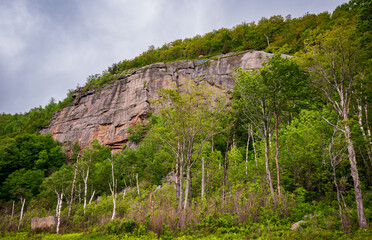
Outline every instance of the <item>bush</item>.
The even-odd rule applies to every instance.
[[[111,220],[105,227],[105,233],[110,234],[114,234],[131,233],[133,232],[137,225],[133,220]]]

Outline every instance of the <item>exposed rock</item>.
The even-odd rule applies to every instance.
[[[53,114],[51,124],[41,131],[41,134],[52,133],[53,137],[64,144],[68,142],[72,143],[78,141],[81,147],[87,146],[93,139],[97,139],[102,145],[109,146],[113,151],[117,151],[121,150],[123,145],[128,143],[128,127],[133,126],[145,120],[148,112],[152,111],[157,112],[156,107],[150,104],[151,100],[156,99],[157,95],[157,91],[163,88],[170,88],[173,84],[177,84],[184,79],[190,79],[207,80],[210,85],[219,85],[231,92],[234,86],[234,80],[232,76],[234,68],[241,68],[244,70],[257,69],[261,67],[263,62],[273,55],[262,51],[254,51],[250,52],[232,53],[218,56],[208,60],[203,59],[195,60],[186,60],[169,63],[157,63],[134,70],[129,71],[125,71],[122,75],[118,76],[118,80],[104,86],[102,88],[83,92],[81,88],[76,90],[74,94],[75,99],[73,105]]]
[[[305,220],[301,220],[297,222],[292,225],[291,228],[292,231],[296,231],[297,229],[301,224],[307,222]]]
[[[175,172],[170,172],[169,174],[162,179],[162,184],[175,184],[176,182],[176,176]]]
[[[57,218],[54,216],[47,216],[49,217],[36,218],[32,218],[31,221],[31,229],[33,230],[41,228],[50,228],[54,226],[56,226],[57,222]]]

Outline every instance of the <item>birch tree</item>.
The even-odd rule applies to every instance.
[[[20,200],[21,206],[20,219],[19,217],[18,229],[20,229],[22,222],[24,213],[24,209],[26,200],[32,198],[32,196],[36,195],[39,187],[43,181],[44,177],[44,174],[42,170],[29,170],[21,169],[12,173],[8,176],[6,180],[3,184],[3,190],[9,193],[12,197]],[[14,200],[13,202],[13,208],[14,210]],[[12,217],[14,211],[12,210]]]
[[[355,88],[360,76],[359,73],[361,71],[359,62],[362,55],[360,45],[357,37],[358,35],[354,25],[350,23],[345,19],[344,21],[340,20],[339,24],[329,30],[317,35],[312,34],[305,44],[305,52],[300,55],[305,65],[311,73],[313,79],[313,83],[324,96],[339,116],[342,122],[342,126],[338,128],[343,132],[347,142],[348,157],[354,185],[354,191],[357,208],[358,222],[360,228],[366,228],[367,224],[364,212],[362,193],[354,145],[351,133],[350,120],[350,113],[351,103],[355,96]],[[329,122],[336,127],[337,124]]]
[[[92,162],[97,156],[97,151],[88,147],[85,147],[83,151],[83,157],[79,165],[79,169],[81,173],[81,176],[83,180],[84,184],[84,214],[85,214],[87,202],[88,188],[88,180],[91,168]],[[93,197],[93,192],[92,195]]]
[[[112,154],[110,159],[109,157],[108,159],[111,165],[111,169],[112,183],[109,183],[110,190],[112,194],[113,202],[113,207],[112,220],[115,219],[116,213],[116,208],[117,190],[117,180],[115,179],[114,170],[114,158]]]
[[[196,83],[191,80],[183,82],[174,89],[164,89],[159,92],[159,98],[156,102],[160,107],[159,115],[160,117],[160,123],[157,128],[153,130],[154,134],[167,145],[176,158],[176,190],[179,201],[179,210],[183,209],[186,210],[191,192],[191,171],[192,167],[197,160],[206,142],[217,132],[216,129],[223,117],[222,113],[226,110],[228,100],[228,96],[220,89],[209,86],[206,82],[202,81]],[[182,189],[184,168],[186,173],[186,186],[184,194]]]
[[[275,130],[275,160],[276,168],[277,188],[278,196],[282,195],[281,194],[279,156],[278,129],[280,122],[280,118],[286,112],[290,111],[298,100],[304,97],[303,90],[306,85],[307,76],[300,69],[293,59],[289,58],[284,58],[280,55],[276,55],[268,60],[268,62],[264,63],[262,68],[258,71],[244,72],[240,70],[236,70],[236,86],[234,90],[240,104],[239,105],[243,110],[245,118],[248,120],[247,129],[250,133],[250,125],[254,127],[260,134],[265,143],[265,160],[267,179],[271,193],[274,194],[269,166],[269,136],[272,130]]]
[[[327,149],[328,149],[328,155],[330,163],[332,168],[333,176],[333,181],[336,188],[337,198],[339,209],[339,213],[341,224],[343,228],[344,232],[347,232],[348,230],[344,217],[341,199],[342,194],[338,183],[336,171],[337,168],[342,162],[345,158],[344,157],[345,148],[340,144],[340,137],[338,133],[337,129],[334,129],[334,133],[331,139],[331,141]]]
[[[69,191],[72,185],[73,176],[72,172],[73,172],[72,166],[68,166],[66,165],[62,167],[58,171],[54,172],[51,176],[45,179],[43,183],[44,188],[48,189],[51,191],[56,194],[57,199],[56,212],[57,222],[56,229],[56,233],[59,234],[59,232],[61,221],[61,213],[63,201],[63,196],[64,198],[65,193]]]
[[[304,101],[305,95],[303,91],[307,83],[307,75],[302,72],[298,64],[292,59],[288,57],[284,58],[279,55],[275,55],[274,57],[270,58],[268,62],[264,63],[264,67],[260,71],[261,76],[262,74],[263,83],[266,87],[269,95],[268,100],[272,107],[274,121],[275,139],[274,137],[275,147],[275,161],[277,174],[277,189],[279,197],[281,196],[280,174],[279,159],[278,129],[280,122],[280,117],[284,115],[284,113],[289,111],[294,108],[295,104],[298,103],[300,98]]]
[[[268,102],[269,94],[266,87],[263,83],[263,78],[259,71],[255,70],[249,71],[244,71],[237,69],[235,75],[235,80],[234,97],[236,98],[235,102],[243,111],[244,115],[252,126],[261,136],[264,142],[265,150],[265,160],[266,178],[272,198],[275,199],[275,194],[273,186],[269,162],[269,136],[272,129],[272,117],[273,113],[272,109],[272,105]]]
[[[23,217],[24,206],[25,204],[26,198],[23,198],[21,195],[20,199],[21,203],[21,211],[19,220],[18,229],[19,231],[20,227]]]
[[[70,217],[72,208],[73,201],[74,199],[74,195],[75,185],[78,169],[79,159],[80,155],[78,155],[76,161],[73,166],[74,166],[74,173],[71,189],[70,203],[69,204],[68,217]],[[85,209],[84,207],[84,211],[85,213]]]

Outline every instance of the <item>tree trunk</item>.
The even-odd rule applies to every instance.
[[[211,139],[212,137],[211,142],[211,152],[215,151],[214,150],[214,134],[212,134],[212,135]]]
[[[263,33],[264,37],[265,36],[267,42],[268,48],[270,46],[270,42],[268,37],[266,33]]]
[[[87,187],[89,172],[89,167],[88,167],[86,175],[84,179],[83,178],[84,182],[84,215],[85,213],[87,201]]]
[[[192,175],[190,170],[190,176],[189,191],[189,204],[191,207],[192,201]]]
[[[363,138],[366,144],[366,147],[369,160],[369,165],[370,163],[371,165],[372,161],[371,144],[365,132],[362,119],[363,115],[363,107],[360,100],[357,100],[358,104],[358,123],[359,123]],[[368,121],[368,117],[366,120]],[[366,112],[367,114],[367,109]]]
[[[56,193],[57,197],[57,211],[56,216],[57,214],[57,220],[56,233],[58,236],[60,227],[61,219],[61,211],[63,199],[63,194],[64,196],[63,192],[60,194],[59,195],[57,191]]]
[[[371,132],[369,124],[368,111],[368,106],[367,101],[364,106],[365,113],[366,123],[367,132],[369,143],[371,149],[372,147],[372,139]]]
[[[332,156],[333,149],[332,148],[334,143],[333,140],[333,136],[332,138],[332,142],[329,148],[328,147],[330,161],[333,171],[333,178],[336,189],[337,194],[337,198],[339,209],[339,213],[340,219],[343,229],[344,233],[345,232],[347,231],[345,223],[344,224],[343,214],[341,200],[341,196],[340,198],[341,192],[337,181],[336,168],[336,164],[337,166],[336,160],[338,156]]]
[[[138,177],[138,172],[136,175],[136,182],[137,188],[138,196],[140,196],[139,186]]]
[[[15,201],[13,200],[12,208],[12,212],[11,217],[12,219],[14,216],[14,209]]]
[[[203,202],[204,197],[205,187],[205,166],[204,157],[201,158],[202,162],[202,172],[201,187],[201,199]]]
[[[351,138],[351,134],[350,127],[348,123],[345,124],[345,129],[344,133],[347,140],[348,146],[347,145],[348,153],[348,157],[350,162],[351,174],[353,179],[354,185],[354,190],[356,201],[357,207],[357,211],[359,227],[362,228],[367,228],[367,224],[366,219],[364,213],[363,201],[362,194],[357,165],[354,148],[353,143]],[[344,121],[348,121],[347,117]]]
[[[189,166],[187,166],[186,173],[186,184],[185,195],[184,206],[184,210],[185,212],[188,204],[188,199],[190,191],[191,177],[191,167]]]
[[[112,218],[110,219],[114,220],[116,216],[116,194],[114,194],[112,195],[113,199],[113,209]]]
[[[268,133],[265,133],[264,139],[265,147],[265,160],[266,174],[267,182],[269,186],[270,192],[274,201],[275,201],[275,195],[273,187],[271,175],[269,165],[269,144]]]
[[[256,166],[258,165],[257,162],[257,155],[255,145],[254,137],[253,133],[252,126],[250,126],[250,131],[249,129],[250,133],[251,137],[252,137],[252,141],[254,153],[254,157]]]
[[[112,218],[111,218],[112,220],[115,219],[116,213],[116,187],[117,187],[115,183],[114,172],[114,160],[112,156],[110,160],[109,158],[110,164],[111,162],[112,172],[112,187],[110,183],[109,183],[111,194],[112,192],[113,204],[113,209]]]
[[[230,136],[227,141],[226,146],[225,157],[223,165],[223,175],[222,192],[222,197],[223,201],[225,200],[226,196],[226,192],[227,178],[227,174],[228,162],[227,164],[228,158],[228,152],[230,141]]]
[[[274,111],[275,127],[275,146],[276,152],[275,159],[277,174],[277,184],[278,196],[280,199],[281,195],[280,179],[280,175],[279,160],[279,154],[278,137],[278,118],[276,112],[277,111]]]
[[[77,169],[78,159],[77,162],[76,162],[74,167],[75,167],[73,180],[71,190],[71,196],[70,200],[68,213],[68,217],[70,217],[71,213],[72,207],[74,196],[75,180],[76,182],[77,171],[78,167]],[[84,209],[84,214],[85,212],[85,207]]]
[[[248,129],[248,135],[246,147],[246,151],[245,164],[245,172],[247,178],[248,175],[248,165],[249,149],[250,137],[250,133]]]
[[[343,229],[344,232],[347,232],[347,229],[343,219],[343,214],[341,201],[340,194],[340,190],[337,182],[336,173],[336,168],[334,163],[332,163],[333,160],[331,160],[331,163],[333,168],[333,173],[334,183],[336,188],[337,194],[337,198],[339,209],[339,214],[341,222]]]
[[[83,168],[83,173],[84,189],[84,214],[85,214],[87,202],[87,197],[88,191],[87,189],[88,185],[88,181],[90,170],[90,165],[92,160],[91,157],[88,163],[87,161],[86,170],[86,174],[84,169]]]
[[[22,197],[21,196],[21,200],[20,198],[22,206],[21,207],[20,220],[19,218],[18,230],[20,229],[21,221],[22,223],[23,215],[24,207],[26,199]]]
[[[179,167],[179,202],[178,209],[181,214],[183,199],[183,157],[181,157]]]
[[[94,190],[89,201],[89,203],[90,205],[92,201],[95,194],[95,190]]]
[[[180,177],[180,166],[179,162],[180,160],[178,155],[176,161],[175,178],[175,186],[176,194],[176,198],[179,199],[180,195],[180,181],[179,183]]]

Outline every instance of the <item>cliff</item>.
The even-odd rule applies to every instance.
[[[106,85],[101,88],[84,92],[82,89],[77,89],[74,94],[74,101],[72,105],[54,113],[50,125],[45,128],[41,131],[42,134],[51,133],[55,139],[63,143],[74,142],[78,141],[81,147],[87,146],[93,139],[97,139],[102,145],[109,146],[114,151],[121,150],[123,145],[128,143],[128,135],[127,131],[128,127],[133,126],[145,120],[149,111],[156,112],[156,107],[150,104],[151,100],[157,97],[157,90],[164,88],[170,88],[172,84],[184,79],[204,79],[212,85],[216,84],[221,85],[228,91],[232,91],[234,86],[234,80],[232,76],[233,68],[241,68],[245,70],[256,69],[262,67],[262,63],[273,55],[262,51],[254,51],[250,52],[232,53],[217,56],[212,59],[186,60],[169,63],[158,63],[143,67],[134,71],[130,74],[124,73],[118,77],[118,80]]]

